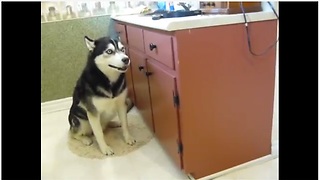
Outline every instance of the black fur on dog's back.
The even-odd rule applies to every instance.
[[[80,101],[85,106],[88,111],[95,113],[95,108],[92,103],[92,97],[98,97],[113,98],[117,96],[125,90],[126,86],[125,73],[121,73],[116,81],[111,83],[109,79],[99,70],[95,63],[95,58],[103,53],[109,43],[113,43],[116,48],[118,47],[116,39],[115,41],[107,37],[103,37],[95,41],[95,48],[89,52],[88,56],[87,63],[80,77],[77,82],[73,92],[73,102],[69,112],[69,116],[68,118],[71,130],[76,131],[80,124],[79,119],[88,120],[87,114],[85,109],[79,106]],[[110,97],[98,90],[98,86],[113,96]]]

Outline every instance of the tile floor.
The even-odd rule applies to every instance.
[[[48,113],[42,113],[42,133],[41,144],[42,152],[41,156],[42,166],[42,179],[47,180],[132,180],[188,180],[187,176],[176,168],[155,139],[151,140],[148,144],[133,152],[127,155],[119,157],[112,157],[101,160],[96,160],[81,158],[70,152],[67,146],[67,132],[69,127],[67,119],[68,111],[67,110]],[[278,180],[278,158],[277,158],[270,161],[237,171],[215,178],[215,180],[273,180]],[[134,109],[129,113],[137,113],[136,109]]]

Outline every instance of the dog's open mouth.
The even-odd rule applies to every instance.
[[[114,65],[109,65],[109,67],[116,69],[120,71],[126,71],[127,69],[127,67],[126,66],[119,68],[121,67],[112,66]]]

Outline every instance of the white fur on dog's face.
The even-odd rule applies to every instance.
[[[95,61],[99,69],[103,71],[112,70],[122,73],[126,72],[130,64],[130,60],[128,64],[126,64],[121,60],[128,57],[125,53],[125,49],[123,45],[119,42],[118,43],[118,48],[119,46],[118,50],[113,44],[109,43],[108,46],[104,52],[100,55],[96,57]],[[112,68],[114,67],[123,68],[123,70],[115,68]],[[110,65],[113,66],[113,67],[110,67]]]
[[[119,41],[107,38],[101,38],[97,40],[93,40],[85,36],[85,42],[87,47],[92,54],[91,55],[93,58],[94,62],[100,71],[104,73],[111,81],[116,80],[121,73],[125,73],[129,67],[130,63],[130,59],[128,57],[125,53],[125,48],[121,42]],[[123,62],[124,60],[125,58],[127,62],[127,64]]]

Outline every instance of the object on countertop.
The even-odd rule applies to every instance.
[[[95,8],[93,10],[93,14],[96,15],[101,15],[106,14],[106,12],[105,8],[102,7],[101,2],[95,2]]]
[[[147,14],[152,12],[152,9],[148,7],[144,7],[141,11],[140,14]]]
[[[87,17],[91,16],[91,14],[88,7],[87,3],[81,3],[81,10],[79,12],[79,17]]]
[[[187,11],[183,10],[179,10],[177,11],[164,11],[161,13],[156,13],[152,15],[152,19],[154,20],[158,20],[162,18],[173,18],[182,17],[193,16],[200,15],[202,14],[201,10]]]
[[[49,12],[47,18],[48,21],[52,21],[61,20],[60,15],[57,11],[56,8],[57,7],[51,6],[48,8]]]
[[[108,4],[110,4],[108,9],[108,13],[111,14],[117,13],[119,11],[119,7],[116,5],[115,1],[110,1],[110,3]]]
[[[166,10],[166,2],[164,1],[159,1],[157,4],[159,10]]]
[[[63,16],[63,19],[69,19],[76,18],[76,14],[73,12],[72,7],[71,5],[67,5],[66,8],[66,12]]]
[[[181,6],[182,6],[184,10],[189,11],[190,11],[191,5],[189,4],[187,4],[183,2],[180,2],[176,5]]]
[[[240,6],[240,2],[219,1],[200,1],[200,8],[204,14],[233,14],[242,13]],[[257,12],[262,11],[261,2],[243,2],[243,5],[245,12]]]
[[[174,6],[174,2],[169,2],[169,9],[170,11],[174,11],[175,10]]]

